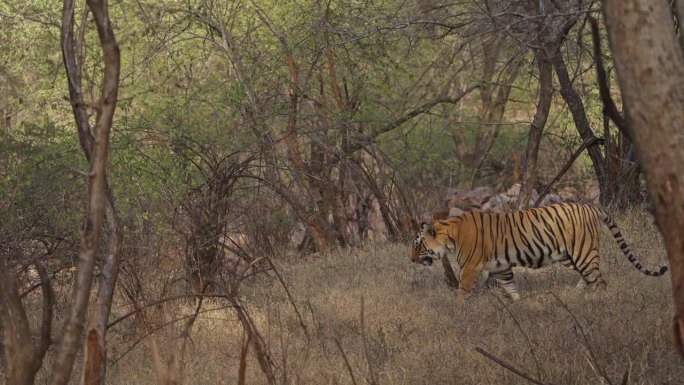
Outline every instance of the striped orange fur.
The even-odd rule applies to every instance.
[[[657,271],[646,270],[633,254],[610,215],[597,206],[572,203],[564,203],[549,206],[505,213],[468,212],[456,217],[437,222],[433,225],[423,223],[413,243],[411,261],[430,265],[434,259],[440,259],[448,253],[453,253],[460,268],[459,297],[463,298],[472,288],[484,269],[493,275],[512,299],[516,300],[521,298],[513,281],[512,267],[518,266],[537,268],[558,262],[579,272],[581,277],[578,287],[589,287],[593,289],[606,286],[599,268],[600,223],[606,224],[621,250],[634,267],[649,276],[662,276],[668,269],[664,265]]]

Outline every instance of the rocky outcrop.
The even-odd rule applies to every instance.
[[[427,212],[421,215],[420,220],[427,222],[432,222],[450,217],[455,217],[468,211],[477,210],[485,212],[496,212],[500,213],[514,211],[517,206],[521,189],[521,185],[516,183],[505,191],[497,193],[492,187],[479,187],[472,190],[468,190],[460,188],[449,188],[443,199],[444,205],[435,209],[431,212]],[[580,200],[579,195],[576,189],[572,187],[564,187],[556,192],[548,193],[544,197],[538,206],[545,206],[558,203],[567,202],[575,202]],[[529,203],[532,208],[539,197],[539,193],[534,189]]]

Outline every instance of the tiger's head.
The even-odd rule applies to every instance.
[[[445,247],[438,242],[436,238],[437,234],[434,226],[424,222],[420,225],[420,230],[417,234],[412,244],[411,257],[412,262],[421,264],[425,266],[431,266],[435,259],[440,259],[446,252]]]

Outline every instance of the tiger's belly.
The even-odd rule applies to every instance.
[[[534,254],[531,253],[518,256],[512,255],[503,255],[495,256],[485,263],[483,269],[489,272],[493,273],[505,271],[515,266],[519,266],[531,268],[540,268],[560,261],[566,258],[566,254],[555,250],[543,250],[543,254],[538,252]]]

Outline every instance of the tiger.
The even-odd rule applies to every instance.
[[[548,206],[504,213],[467,212],[456,217],[438,221],[433,225],[423,222],[412,246],[411,261],[430,266],[434,260],[443,258],[449,253],[456,254],[456,262],[460,268],[458,291],[458,298],[462,302],[473,287],[483,270],[493,276],[511,300],[516,301],[521,299],[513,279],[512,266],[537,268],[558,262],[579,272],[581,277],[577,285],[579,289],[589,288],[595,289],[607,287],[599,268],[600,221],[608,227],[621,250],[634,267],[648,276],[661,276],[668,270],[667,266],[661,266],[658,271],[646,270],[636,258],[609,214],[601,208],[592,205],[573,203],[561,203]]]

